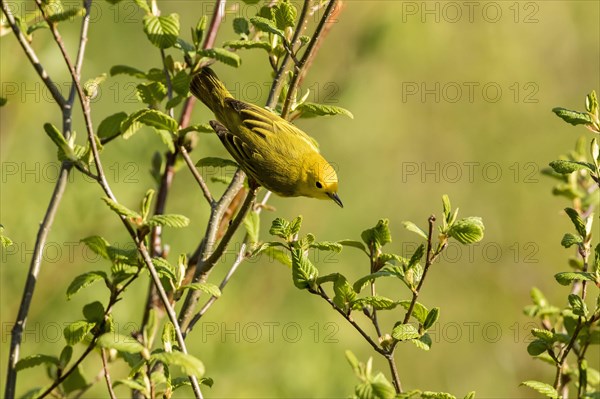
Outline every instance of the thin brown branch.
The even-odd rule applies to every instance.
[[[181,146],[180,149],[181,154],[190,170],[196,181],[200,187],[206,200],[207,200],[210,205],[214,205],[214,199],[211,194],[203,178],[200,174],[196,168],[187,151],[184,146]]]
[[[399,394],[403,392],[402,387],[397,368],[394,358],[394,352],[392,349],[392,352],[386,355],[385,356],[386,359],[390,368],[390,370],[392,377],[393,384],[397,394]]]
[[[116,395],[115,394],[112,386],[110,374],[108,368],[106,352],[105,348],[101,348],[101,354],[104,376],[109,394],[111,399],[116,399]]]
[[[214,8],[209,28],[203,44],[203,49],[206,49],[214,47],[214,44],[218,30],[225,13],[226,0],[217,0],[215,3],[215,8]]]
[[[325,12],[318,25],[298,65],[296,68],[292,78],[286,99],[283,106],[281,116],[285,119],[291,110],[292,101],[296,98],[296,92],[305,72],[305,69],[309,67],[314,57],[313,53],[318,48],[317,44],[319,41],[321,36],[324,32],[324,29],[327,22],[332,15],[335,8],[339,0],[330,0],[325,10]]]
[[[50,92],[54,100],[62,110],[67,103],[64,97],[41,63],[35,52],[29,43],[23,32],[20,29],[13,15],[9,6],[5,0],[1,0],[0,3],[2,10],[6,17],[9,24],[30,62]]]

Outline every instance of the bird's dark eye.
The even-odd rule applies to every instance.
[[[321,183],[318,181],[316,183],[316,187],[320,189],[323,187]]]

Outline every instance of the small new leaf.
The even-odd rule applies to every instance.
[[[45,355],[41,354],[35,354],[23,358],[18,361],[15,367],[16,371],[20,371],[24,369],[35,367],[39,365],[46,364],[50,364],[59,365],[59,360],[54,356]]]
[[[568,248],[574,245],[579,245],[583,244],[583,238],[570,233],[566,233],[563,237],[561,241],[561,245],[566,248]]]
[[[560,174],[569,174],[578,170],[587,169],[594,172],[594,165],[590,163],[580,161],[562,160],[557,160],[549,163],[549,166],[556,172]]]
[[[294,248],[291,253],[292,261],[292,277],[295,286],[300,289],[304,289],[311,286],[318,276],[318,271],[314,265],[310,261],[302,249]]]
[[[146,79],[147,77],[146,73],[136,68],[125,65],[114,65],[110,70],[110,74],[111,76],[115,76],[121,74],[123,74],[141,79]]]
[[[273,21],[259,16],[254,17],[250,18],[250,22],[259,30],[265,32],[277,35],[285,39],[285,35],[283,31],[277,28]]]
[[[91,331],[95,324],[84,320],[80,320],[72,323],[66,326],[63,331],[64,336],[66,341],[68,345],[72,346],[82,341],[85,336]]]
[[[361,310],[366,307],[369,306],[376,310],[386,310],[395,308],[398,304],[398,302],[388,298],[380,296],[369,296],[367,297],[359,298],[351,302],[352,309]]]
[[[441,310],[437,307],[433,307],[429,312],[423,324],[423,328],[426,330],[432,327],[434,323],[438,320],[440,311]]]
[[[142,220],[141,215],[136,212],[131,210],[107,197],[103,197],[102,200],[115,212],[120,215],[131,219],[135,221],[138,220]]]
[[[124,112],[120,112],[109,116],[104,119],[100,123],[98,127],[97,132],[98,137],[103,138],[109,138],[117,136],[121,133],[120,127],[122,122],[127,118],[127,114]]]
[[[234,161],[227,159],[216,157],[206,157],[199,160],[194,166],[201,168],[202,167],[213,167],[217,168],[228,167],[232,167],[237,168],[238,164]]]
[[[398,324],[393,328],[392,333],[392,337],[400,341],[404,341],[412,339],[415,339],[420,337],[419,331],[413,325],[409,324]]]
[[[583,301],[580,296],[573,294],[569,294],[568,299],[569,303],[575,315],[586,317],[588,313],[588,310],[586,305]]]
[[[419,323],[424,324],[430,312],[427,307],[418,302],[415,302],[411,316],[415,318]],[[398,303],[405,309],[408,310],[410,306],[411,300],[403,300]]]
[[[198,290],[206,293],[217,298],[221,296],[221,291],[218,286],[215,285],[210,283],[204,282],[197,282],[199,283],[194,283],[187,285],[182,286],[181,288],[184,289],[188,288],[186,289]]]
[[[596,280],[594,273],[584,272],[562,272],[554,275],[554,276],[558,283],[565,286],[570,284],[574,281],[579,280],[585,280],[595,282]]]
[[[235,33],[237,34],[244,35],[248,35],[250,34],[249,27],[249,23],[247,19],[243,17],[235,17],[233,21],[233,28]]]
[[[258,242],[260,226],[260,218],[258,213],[254,211],[248,213],[244,219],[243,223],[249,238],[250,243],[254,243]]]
[[[90,236],[79,240],[83,243],[96,254],[102,257],[102,258],[110,260],[109,250],[110,244],[103,237],[97,236]]]
[[[587,235],[584,221],[581,218],[579,214],[575,209],[571,208],[565,208],[564,210],[567,214],[571,220],[577,232],[583,237]]]
[[[171,14],[167,16],[157,16],[149,14],[145,16],[143,22],[144,30],[150,42],[158,48],[165,49],[173,46],[176,42],[179,35],[180,24],[179,23],[179,16],[176,14]]]
[[[344,115],[352,119],[354,118],[352,113],[344,108],[330,105],[319,104],[310,102],[305,102],[297,106],[296,110],[299,114],[299,118],[310,118],[319,116],[323,116]]]
[[[273,9],[273,16],[274,14],[276,24],[278,29],[284,30],[289,27],[294,27],[295,21],[297,15],[297,11],[294,5],[293,5],[287,1],[280,1]]]
[[[481,218],[477,217],[468,217],[457,221],[453,224],[448,231],[448,235],[454,238],[462,244],[470,244],[481,241],[484,235],[484,226]]]
[[[531,380],[527,381],[523,381],[520,385],[529,387],[546,396],[553,399],[557,399],[559,396],[558,392],[554,389],[551,385],[537,381]]]
[[[338,274],[333,286],[335,295],[333,301],[338,307],[346,311],[350,306],[351,302],[356,298],[356,292],[352,288],[345,277],[342,274]]]
[[[566,122],[572,125],[578,125],[582,124],[587,125],[593,125],[593,119],[589,113],[580,112],[566,109],[561,107],[557,107],[552,109],[555,114]]]
[[[102,271],[92,271],[80,275],[76,277],[71,283],[67,289],[67,299],[69,299],[83,288],[87,287],[93,283],[99,280],[108,280],[106,273]]]
[[[146,225],[151,227],[160,226],[171,227],[176,228],[180,228],[188,226],[190,221],[186,216],[174,214],[168,214],[164,215],[155,215],[151,217],[146,221]]]
[[[97,340],[97,344],[101,347],[112,349],[114,349],[120,352],[129,353],[133,354],[136,353],[140,353],[144,350],[144,346],[135,339],[133,337],[114,333],[114,332],[102,334]]]
[[[406,229],[417,234],[423,238],[423,239],[427,239],[428,238],[426,233],[414,223],[409,221],[405,221],[401,223]]]
[[[425,253],[425,248],[424,244],[421,244],[413,254],[410,259],[407,268],[407,270],[412,268],[418,265]]]
[[[233,41],[228,41],[223,44],[224,47],[228,47],[232,49],[252,49],[257,48],[267,50],[265,51],[270,52],[272,48],[270,43],[262,41],[242,40],[231,40]]]
[[[224,48],[212,48],[199,51],[199,55],[211,58],[230,66],[237,67],[241,66],[241,59],[239,55]]]
[[[372,247],[379,248],[391,242],[391,234],[389,228],[389,221],[386,219],[381,219],[374,228],[367,229],[361,233],[361,237],[367,246]]]
[[[192,355],[177,351],[173,352],[159,352],[151,355],[151,360],[157,360],[162,362],[165,364],[179,366],[186,375],[194,376],[201,379],[205,372],[204,364],[198,359]]]

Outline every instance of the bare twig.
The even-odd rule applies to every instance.
[[[394,357],[394,351],[393,348],[391,352],[384,356],[386,359],[390,368],[390,371],[392,376],[392,380],[396,393],[402,393],[402,387],[397,368]]]
[[[325,12],[318,25],[300,61],[298,66],[296,66],[295,72],[293,75],[285,102],[281,114],[283,118],[286,118],[290,111],[292,100],[295,99],[297,89],[304,74],[304,70],[309,66],[309,60],[312,61],[313,57],[313,51],[316,51],[318,43],[324,30],[325,25],[331,16],[339,0],[330,0],[325,10]]]
[[[199,185],[202,191],[205,198],[212,207],[215,201],[210,192],[204,180],[196,168],[187,151],[184,146],[180,147],[181,154],[185,161],[192,174]]]
[[[215,4],[215,8],[213,12],[210,24],[205,40],[203,44],[203,48],[206,49],[214,47],[214,44],[218,30],[220,24],[223,18],[225,11],[226,0],[217,0]]]
[[[101,350],[101,355],[104,374],[104,376],[109,394],[111,399],[116,399],[116,395],[115,394],[112,386],[110,374],[108,370],[107,358],[106,353],[106,351],[103,347]]]

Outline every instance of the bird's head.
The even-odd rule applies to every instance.
[[[333,167],[324,159],[319,154],[318,159],[313,160],[309,165],[307,176],[304,182],[303,195],[314,198],[332,200],[342,208],[343,204],[337,193],[338,189],[338,180],[337,175]]]

